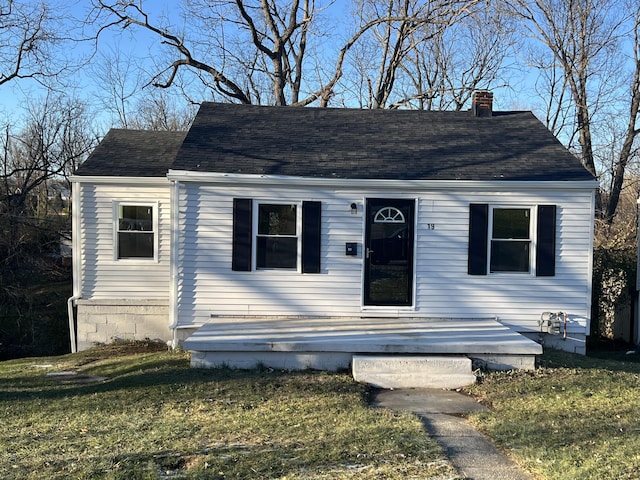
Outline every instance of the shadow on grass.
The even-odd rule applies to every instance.
[[[173,388],[185,388],[191,385],[232,382],[237,381],[271,390],[278,389],[282,382],[298,383],[297,390],[311,394],[352,391],[361,388],[357,384],[343,381],[330,381],[331,376],[322,372],[300,371],[283,371],[268,369],[240,370],[225,368],[212,369],[190,368],[188,362],[183,357],[177,358],[164,357],[155,359],[147,358],[143,362],[128,364],[125,368],[116,358],[112,365],[107,364],[97,367],[78,370],[82,374],[106,377],[105,380],[92,383],[76,383],[72,380],[62,381],[53,377],[47,377],[46,372],[30,373],[9,378],[0,378],[0,402],[7,402],[29,399],[51,400],[92,395],[111,392],[169,386]],[[311,374],[327,376],[328,382],[309,382],[307,377]]]
[[[319,396],[354,398],[349,393],[355,393],[362,397],[364,389],[346,376],[309,371],[295,372],[273,370],[191,369],[183,355],[161,354],[124,358],[102,359],[94,364],[83,359],[82,373],[111,376],[107,381],[90,384],[61,383],[45,376],[45,371],[33,371],[27,362],[21,363],[12,378],[0,378],[0,403],[7,408],[18,408],[69,425],[64,419],[74,411],[79,421],[68,426],[78,437],[71,435],[69,451],[77,450],[87,456],[81,465],[67,455],[42,458],[42,467],[47,472],[83,472],[75,478],[274,478],[285,476],[295,478],[315,469],[330,467],[345,470],[345,465],[361,462],[359,449],[335,449],[336,437],[330,436],[296,439],[297,422],[315,421],[304,413],[308,407],[313,412]],[[228,438],[214,428],[200,432],[201,426],[218,418],[214,413],[222,411],[221,419],[233,419],[229,424],[231,433]],[[95,452],[82,444],[84,439],[114,442],[114,448]],[[274,413],[285,411],[302,416],[291,425],[287,425],[287,413],[281,419]],[[69,435],[68,430],[58,434],[54,425],[50,437]],[[328,411],[339,415],[342,407],[329,406]],[[274,429],[282,428],[284,433],[270,430],[270,422],[274,422]],[[354,431],[360,432],[368,426],[357,424]],[[256,427],[260,438],[249,437]],[[255,415],[266,416],[257,422]],[[71,364],[65,360],[60,366]]]
[[[640,353],[635,353],[627,354],[628,350],[592,350],[585,356],[552,349],[545,349],[544,354],[538,358],[538,366],[546,368],[563,368],[582,369],[589,370],[594,369],[627,372],[630,373],[640,373]]]

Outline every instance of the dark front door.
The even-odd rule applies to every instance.
[[[371,306],[411,306],[413,299],[412,290],[413,284],[414,218],[415,200],[393,199],[372,199],[366,200],[365,264],[364,287],[364,304]]]

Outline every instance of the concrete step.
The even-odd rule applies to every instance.
[[[352,360],[352,374],[356,381],[387,389],[394,388],[443,388],[450,389],[457,388],[475,383],[476,379],[472,372],[472,363],[470,358],[459,356],[417,356],[395,355],[353,355]]]

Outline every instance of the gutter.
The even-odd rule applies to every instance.
[[[84,183],[93,184],[122,185],[126,185],[130,184],[138,186],[152,186],[161,185],[166,186],[167,182],[167,177],[139,177],[117,176],[84,176],[74,175],[70,177],[70,181],[77,184]]]
[[[463,189],[481,191],[503,191],[508,189],[527,190],[535,190],[555,188],[566,190],[583,189],[596,189],[600,183],[596,180],[574,181],[530,181],[508,180],[408,180],[386,179],[355,179],[312,177],[298,177],[278,175],[254,174],[235,174],[212,172],[201,172],[177,170],[169,170],[167,176],[170,181],[191,182],[230,185],[262,185],[277,186],[355,188],[400,189],[404,191],[429,189],[440,190]]]

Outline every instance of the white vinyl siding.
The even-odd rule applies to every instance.
[[[465,318],[494,317],[521,330],[535,330],[542,311],[566,311],[570,317],[569,330],[588,334],[588,320],[590,312],[593,191],[573,189],[517,192],[511,191],[494,192],[465,190],[453,191],[444,190],[395,192],[371,190],[366,192],[346,189],[252,186],[225,187],[186,182],[180,185],[179,203],[178,276],[178,324],[183,325],[198,325],[211,321],[212,316],[308,316],[312,315],[333,316],[385,315],[433,318]],[[283,202],[318,201],[322,203],[321,270],[319,274],[303,274],[293,271],[262,271],[240,272],[231,270],[231,251],[233,198],[269,199],[276,198]],[[556,269],[553,277],[500,274],[479,277],[468,275],[467,266],[470,203],[532,208],[539,204],[556,205]],[[417,199],[415,246],[415,304],[413,308],[362,308],[362,247],[364,238],[363,205],[367,197],[380,197]],[[345,256],[346,242],[358,242],[358,256]],[[350,206],[355,201],[358,205],[358,213],[353,215]]]
[[[592,230],[593,226],[593,196],[591,191],[569,190],[537,193],[508,192],[467,194],[438,192],[420,200],[416,250],[417,266],[417,304],[421,313],[436,317],[496,317],[519,330],[535,330],[542,311],[566,311],[570,316],[569,330],[588,334],[588,320],[590,316]],[[544,204],[557,205],[556,228],[556,264],[554,276],[546,277],[500,273],[484,276],[467,275],[467,242],[469,215],[468,207],[470,202],[528,207]],[[425,223],[435,224],[434,230],[425,229]]]
[[[350,214],[351,195],[333,192],[318,194],[305,190],[272,191],[268,189],[224,189],[194,184],[182,184],[179,211],[193,213],[180,218],[179,259],[179,322],[200,324],[209,321],[211,315],[352,315],[360,312],[361,264],[358,258],[345,256],[345,242],[360,242],[362,237],[362,216]],[[260,199],[278,198],[280,202],[296,203],[302,200],[322,201],[321,274],[305,274],[290,270],[259,270],[240,272],[231,270],[231,240],[234,197]]]
[[[78,289],[82,299],[168,299],[170,281],[169,268],[170,246],[170,198],[169,181],[165,185],[151,186],[137,186],[134,179],[123,179],[121,184],[98,184],[78,183],[74,185],[74,194],[80,195],[79,204],[80,208],[79,231],[80,252],[79,265],[80,274]],[[152,207],[157,216],[154,241],[158,248],[153,259],[117,259],[117,224],[117,205],[147,205]]]

